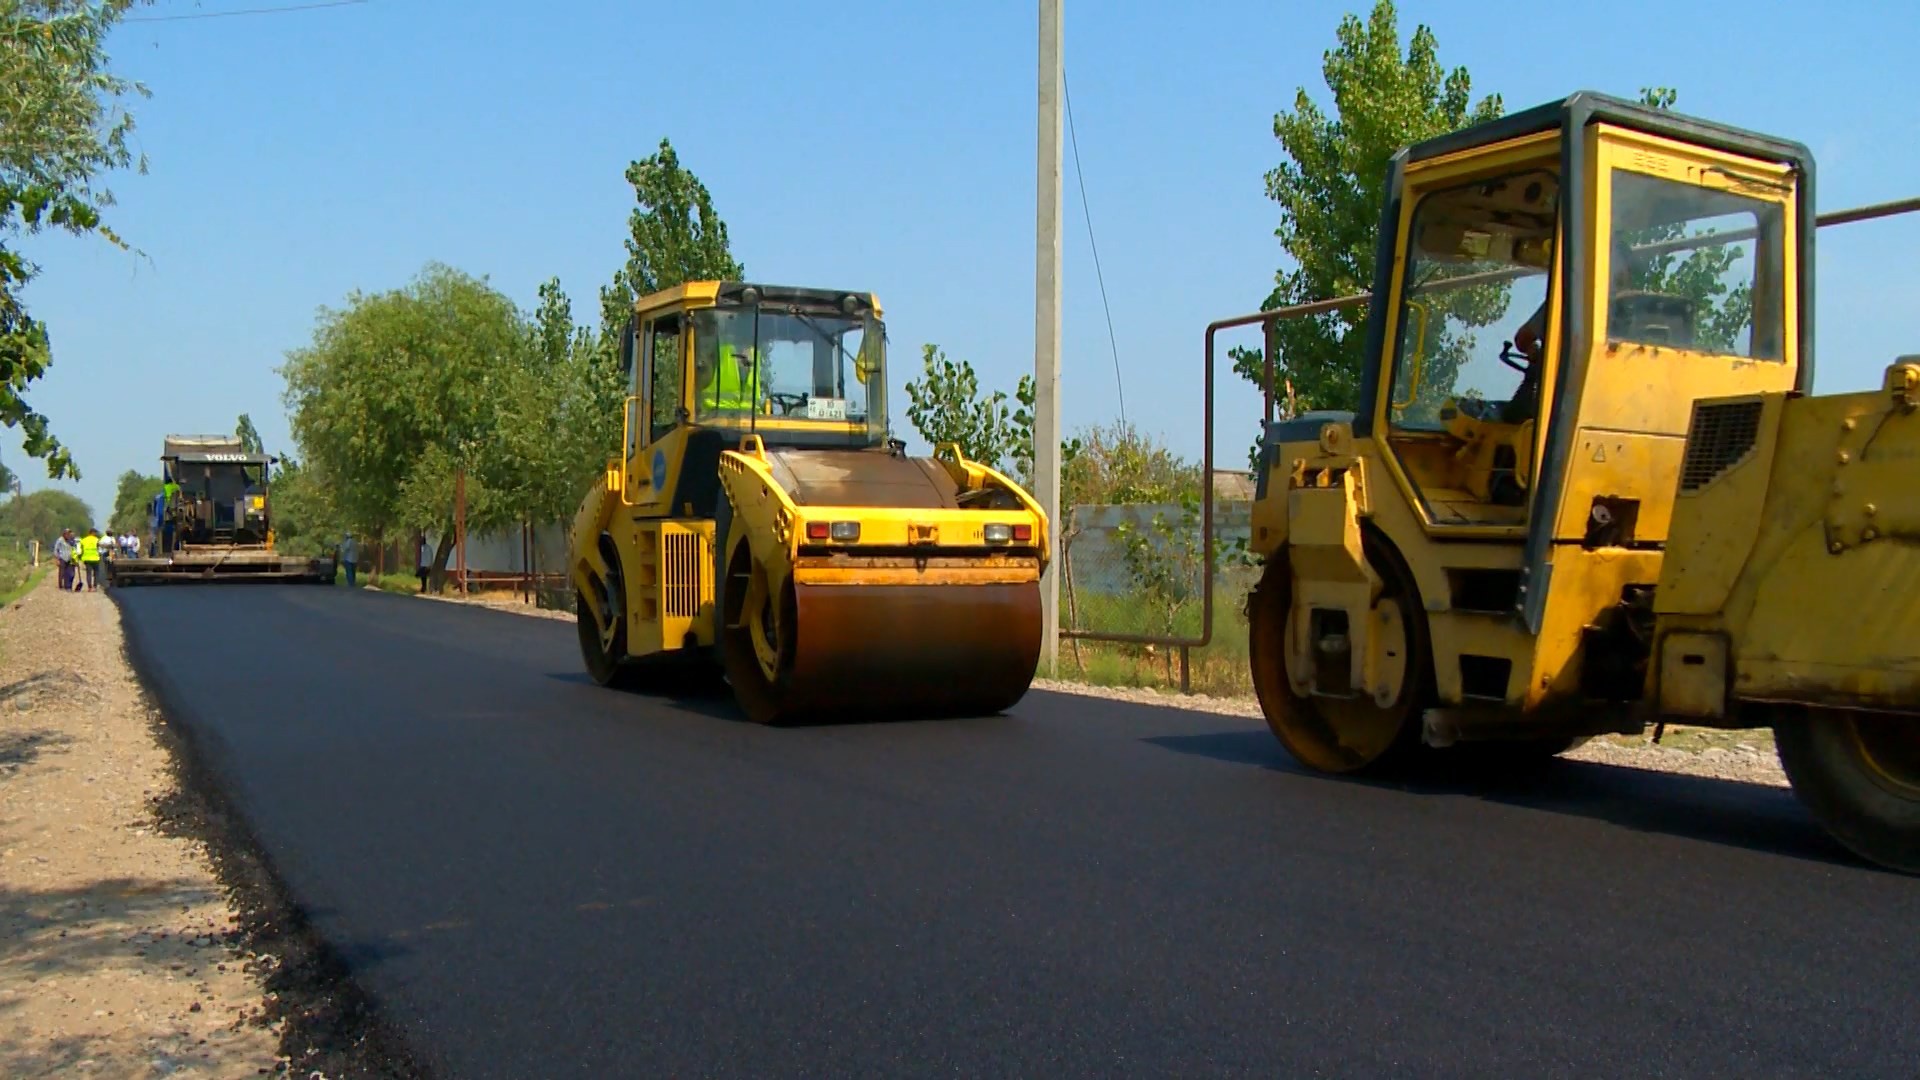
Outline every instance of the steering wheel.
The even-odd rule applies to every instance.
[[[1520,352],[1514,349],[1514,343],[1510,341],[1504,341],[1499,357],[1502,363],[1516,371],[1524,374],[1529,370],[1531,361],[1524,352]]]
[[[770,401],[780,409],[780,415],[785,416],[793,415],[796,409],[804,409],[808,399],[807,395],[788,393],[772,392],[768,395]]]

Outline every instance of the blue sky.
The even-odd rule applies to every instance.
[[[250,411],[272,450],[290,449],[276,365],[310,335],[317,307],[403,283],[432,259],[484,276],[528,308],[540,281],[557,274],[584,318],[618,262],[632,198],[622,170],[666,135],[710,189],[752,278],[876,291],[889,313],[894,428],[908,434],[901,388],[930,340],[1008,389],[1033,360],[1035,9],[1031,2],[871,5],[372,0],[366,4],[269,16],[129,23],[111,41],[116,68],[154,92],[135,108],[149,175],[118,177],[111,223],[147,255],[139,260],[96,241],[35,238],[28,251],[44,268],[28,299],[54,335],[55,369],[30,392],[87,473],[74,489],[104,516],[123,469],[151,470],[165,432],[229,430],[237,413]],[[1200,340],[1208,320],[1257,308],[1281,260],[1262,175],[1279,160],[1271,119],[1301,85],[1321,96],[1320,60],[1348,3],[1215,2],[1207,5],[1067,2],[1066,59],[1087,189],[1116,330],[1128,417],[1189,456],[1200,453]],[[1680,89],[1680,109],[1808,142],[1819,159],[1822,209],[1914,195],[1920,168],[1920,73],[1879,41],[1890,31],[1882,3],[1778,6],[1707,2],[1529,6],[1521,23],[1460,0],[1405,0],[1401,27],[1433,26],[1445,65],[1463,64],[1512,111],[1583,88],[1630,95],[1653,83]],[[1820,391],[1868,387],[1893,355],[1920,351],[1920,218],[1824,230],[1819,275]],[[1114,368],[1070,157],[1067,175],[1063,417],[1069,429],[1117,415]],[[1222,372],[1220,465],[1239,466],[1257,420],[1258,395]],[[142,17],[218,12],[291,0],[159,0]],[[0,451],[32,489],[49,483],[4,431]]]

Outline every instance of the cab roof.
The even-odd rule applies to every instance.
[[[1577,131],[1594,122],[1604,122],[1654,135],[1794,167],[1799,172],[1811,174],[1813,154],[1803,144],[1591,91],[1582,92],[1414,144],[1400,152],[1406,162],[1415,162],[1552,130]]]
[[[877,318],[882,316],[881,306],[873,294],[864,292],[736,281],[688,281],[641,297],[635,303],[635,312],[642,317],[661,311],[735,305],[749,302],[745,295],[749,289],[757,291],[760,302],[796,306],[815,313],[845,312],[850,301],[854,311],[870,310]]]

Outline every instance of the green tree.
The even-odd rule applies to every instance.
[[[260,454],[265,452],[262,440],[249,415],[242,412],[236,421],[235,436],[245,453]]]
[[[958,443],[967,458],[1006,472],[1020,483],[1031,486],[1034,478],[1034,426],[1035,384],[1032,376],[1021,376],[1011,397],[999,389],[983,395],[978,377],[968,362],[950,360],[936,344],[924,344],[922,377],[904,385],[909,401],[908,420],[923,439],[936,446],[944,442]],[[1061,441],[1063,476],[1080,448],[1077,440]]]
[[[152,499],[162,491],[163,480],[159,477],[142,474],[136,470],[126,470],[118,479],[113,510],[108,523],[109,530],[116,534],[139,534],[144,532],[150,522]]]
[[[332,488],[323,472],[293,458],[283,456],[270,489],[272,524],[277,547],[292,554],[309,556],[325,553],[337,541],[343,529],[342,518],[331,502]]]
[[[1062,507],[1172,502],[1187,498],[1198,499],[1200,492],[1200,467],[1179,457],[1150,435],[1128,423],[1118,422],[1110,425],[1095,425],[1082,429],[1073,442],[1074,453],[1062,468]]]
[[[630,164],[625,175],[634,192],[638,206],[630,213],[626,265],[618,270],[611,285],[601,291],[603,336],[618,333],[625,325],[636,298],[691,280],[737,280],[744,276],[744,268],[732,255],[727,227],[713,206],[709,191],[696,175],[683,167],[669,140],[663,137],[655,154]]]
[[[456,477],[465,474],[468,530],[482,532],[514,520],[515,507],[497,496],[520,466],[503,435],[515,416],[505,404],[524,383],[518,373],[528,360],[525,322],[513,303],[483,280],[432,263],[408,286],[380,294],[352,294],[343,309],[322,311],[311,345],[290,352],[282,369],[292,430],[304,464],[326,480],[324,505],[330,522],[381,540],[393,529],[430,529],[442,535],[435,566],[441,567],[451,546]]]
[[[950,360],[936,344],[923,345],[923,369],[921,377],[904,384],[909,401],[906,417],[921,437],[931,444],[957,443],[966,457],[993,468],[1017,468],[1020,462],[1031,464],[1033,379],[1023,375],[1012,401],[1004,391],[996,390],[983,396],[976,373],[969,362]]]
[[[0,496],[13,493],[19,485],[19,478],[5,463],[0,463]]]
[[[53,489],[43,489],[16,496],[0,509],[0,534],[22,539],[38,540],[43,546],[50,546],[63,528],[73,528],[78,535],[95,526],[94,513],[89,505],[69,492]]]
[[[24,452],[45,462],[50,477],[80,477],[70,452],[52,433],[48,419],[26,403],[25,392],[53,363],[48,329],[30,314],[21,295],[40,269],[18,250],[23,238],[49,230],[100,237],[125,249],[126,245],[108,226],[102,212],[114,201],[101,176],[129,166],[145,167],[128,146],[134,121],[123,105],[128,96],[145,94],[145,88],[109,73],[105,39],[136,0],[0,0],[0,84],[8,88],[0,97],[0,424],[21,430]]]
[[[1280,270],[1262,310],[1367,291],[1373,281],[1377,234],[1389,159],[1402,146],[1501,116],[1503,106],[1497,94],[1474,101],[1466,68],[1442,69],[1432,29],[1417,25],[1403,56],[1396,9],[1390,0],[1378,0],[1366,21],[1349,13],[1336,30],[1337,46],[1324,54],[1323,73],[1334,111],[1329,116],[1303,87],[1297,90],[1293,111],[1276,114],[1273,130],[1287,158],[1266,177],[1267,195],[1280,205],[1280,224],[1274,233],[1294,266]],[[1364,307],[1284,321],[1275,326],[1276,371],[1300,409],[1355,408],[1364,361]],[[1260,352],[1237,348],[1233,353],[1236,370],[1257,385],[1263,377]]]

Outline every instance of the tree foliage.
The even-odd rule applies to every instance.
[[[90,505],[71,493],[55,489],[42,489],[14,497],[0,509],[0,535],[37,540],[44,546],[51,545],[63,528],[71,528],[81,535],[96,524]]]
[[[944,443],[957,443],[966,457],[993,468],[1017,468],[1020,461],[1031,464],[1033,380],[1029,375],[1021,377],[1013,400],[1000,389],[983,395],[977,375],[969,362],[951,360],[936,344],[923,345],[922,376],[904,384],[908,399],[907,418],[922,438],[936,447]]]
[[[22,239],[47,230],[98,236],[125,248],[102,214],[114,199],[100,181],[104,174],[130,166],[145,167],[128,145],[134,122],[122,103],[145,89],[110,73],[104,41],[134,0],[0,0],[0,84],[8,88],[0,97],[0,423],[21,429],[24,452],[45,461],[50,477],[80,477],[70,452],[53,434],[47,417],[28,406],[25,392],[53,363],[48,329],[30,314],[21,295],[40,269],[19,250]]]
[[[611,285],[602,290],[603,334],[616,333],[625,326],[634,301],[641,296],[691,280],[737,280],[744,276],[744,268],[732,255],[726,224],[714,208],[709,190],[690,170],[684,169],[669,140],[663,137],[655,154],[630,164],[625,175],[635,194],[637,205],[630,215],[626,265],[618,270]]]
[[[1500,116],[1504,108],[1498,95],[1473,100],[1470,76],[1463,66],[1446,71],[1439,62],[1437,41],[1430,27],[1417,25],[1403,55],[1397,13],[1391,0],[1378,0],[1365,22],[1349,13],[1336,30],[1337,46],[1324,54],[1323,73],[1334,109],[1330,115],[1301,87],[1291,111],[1276,115],[1273,130],[1287,158],[1266,177],[1268,196],[1280,205],[1280,224],[1274,233],[1294,265],[1276,273],[1276,286],[1262,305],[1266,309],[1363,292],[1371,287],[1388,162],[1402,146]],[[1275,326],[1276,379],[1286,379],[1300,409],[1356,407],[1364,354],[1364,306],[1324,315],[1287,320]],[[1264,378],[1258,351],[1234,350],[1236,371],[1257,384]]]
[[[1198,499],[1200,492],[1200,467],[1177,456],[1154,437],[1126,422],[1094,426],[1082,429],[1074,441],[1075,452],[1062,468],[1062,507],[1086,505],[1146,504]]]
[[[235,437],[244,452],[254,454],[261,454],[265,452],[263,442],[248,413],[241,413],[237,419],[235,427]]]
[[[161,477],[142,474],[136,470],[127,470],[118,478],[113,509],[108,522],[108,528],[114,535],[143,533],[149,522],[153,500],[162,490],[163,482]]]
[[[468,528],[482,530],[518,519],[518,508],[498,492],[512,486],[511,473],[518,468],[507,437],[514,422],[513,395],[527,387],[528,338],[518,309],[485,281],[433,263],[405,287],[380,294],[351,294],[344,309],[322,311],[310,345],[290,352],[283,368],[291,426],[306,466],[332,481],[324,501],[329,519],[377,538],[396,528],[451,530],[456,475],[466,473]]]
[[[283,457],[271,487],[272,524],[277,548],[299,555],[317,555],[329,550],[349,524],[332,502],[332,487],[323,471],[295,459]]]

